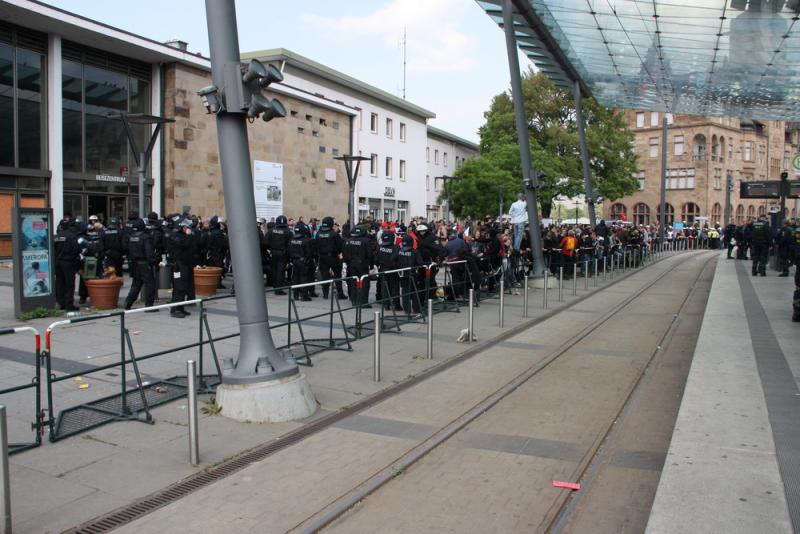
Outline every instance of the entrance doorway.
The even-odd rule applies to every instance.
[[[108,224],[110,217],[115,216],[119,217],[124,221],[127,217],[127,206],[126,197],[122,196],[92,195],[87,195],[87,217],[91,215],[96,215],[103,224]]]

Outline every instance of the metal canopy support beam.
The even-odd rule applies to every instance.
[[[263,292],[263,278],[261,260],[257,252],[260,247],[257,228],[252,173],[245,113],[223,111],[217,114],[217,127],[225,206],[229,221],[230,247],[232,262],[236,270],[236,298],[240,337],[239,356],[234,370],[223,376],[223,383],[257,383],[294,375],[299,372],[297,364],[284,358],[277,350],[270,333],[266,302]],[[240,56],[235,6],[233,1],[206,0],[206,9],[213,82],[220,90],[236,91],[235,87],[226,87],[226,67],[232,64],[239,68]],[[256,371],[260,358],[267,358],[273,372]]]
[[[667,169],[667,118],[665,114],[662,120],[662,142],[661,165],[661,179],[660,202],[659,227],[659,242],[663,244],[664,242],[666,226],[666,214],[665,210],[666,204],[666,191]]]
[[[532,162],[528,127],[524,106],[524,96],[522,92],[522,83],[515,35],[512,22],[513,7],[512,0],[503,0],[502,7],[508,60],[509,64],[512,93],[522,168],[523,184],[526,196],[529,222],[529,232],[534,264],[532,273],[536,277],[542,277],[544,273],[544,261],[537,201],[538,178],[536,174],[531,175],[532,169]]]
[[[585,196],[588,208],[590,223],[593,229],[596,225],[595,200],[590,171],[587,142],[586,138],[585,127],[582,111],[582,101],[580,84],[576,81],[573,89],[576,111],[576,120],[578,128],[583,175]],[[576,209],[576,225],[577,223],[577,207]]]
[[[729,172],[726,176],[726,186],[724,214],[724,222],[722,226],[724,227],[732,222],[731,203],[731,195],[733,191],[733,177]]]

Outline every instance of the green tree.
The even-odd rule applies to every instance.
[[[570,93],[557,88],[545,75],[529,71],[523,78],[523,93],[534,168],[546,174],[540,182],[539,197],[543,216],[549,217],[554,198],[560,195],[573,196],[584,192],[574,99]],[[486,114],[486,122],[479,130],[481,155],[479,159],[466,162],[455,174],[461,179],[450,184],[454,213],[460,217],[467,215],[477,216],[497,212],[497,194],[491,194],[498,185],[506,186],[506,198],[511,198],[522,189],[522,178],[513,105],[510,94],[505,92],[494,97]],[[587,141],[593,185],[597,194],[612,201],[636,191],[638,184],[631,174],[638,170],[633,145],[634,134],[627,126],[622,115],[598,106],[592,99],[583,99],[583,112],[587,127]]]

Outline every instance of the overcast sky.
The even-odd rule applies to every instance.
[[[273,48],[287,48],[398,96],[402,96],[403,62],[402,37],[404,27],[407,33],[407,99],[438,114],[431,124],[473,141],[478,141],[477,131],[492,97],[508,88],[509,80],[503,33],[473,0],[236,0],[240,47],[242,52]],[[102,2],[95,0],[47,0],[51,5],[160,41],[176,38],[189,42],[189,50],[209,55],[204,3],[200,0],[138,0],[132,3]],[[521,69],[526,70],[529,63],[521,58]]]

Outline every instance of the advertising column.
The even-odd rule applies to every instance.
[[[13,211],[13,236],[14,296],[15,314],[18,318],[21,313],[40,307],[52,308],[55,304],[52,271],[52,209],[16,208]]]

